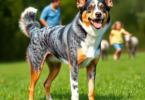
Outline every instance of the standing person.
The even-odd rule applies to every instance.
[[[113,45],[116,50],[114,56],[114,60],[118,61],[120,57],[122,51],[123,45],[123,35],[122,37],[123,34],[130,35],[132,35],[130,33],[123,29],[123,26],[121,22],[120,21],[116,21],[112,27],[112,30],[110,35],[109,36],[110,45]]]
[[[51,3],[44,8],[42,12],[40,17],[40,21],[45,27],[52,26],[62,25],[61,19],[60,15],[61,17],[61,12],[59,7],[60,5],[61,0],[52,0],[52,3]]]

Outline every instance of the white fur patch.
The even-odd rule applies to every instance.
[[[88,64],[95,58],[99,56],[101,52],[98,48],[98,47],[100,44],[102,40],[104,34],[109,27],[110,25],[111,20],[109,23],[107,23],[105,27],[98,29],[96,29],[90,25],[88,28],[87,26],[83,24],[81,20],[79,20],[79,22],[85,30],[87,33],[87,38],[86,36],[85,41],[82,41],[81,44],[82,50],[84,54],[86,54],[85,62],[87,63],[82,64],[81,67],[86,67],[87,65]],[[95,1],[96,5],[98,2],[99,1]],[[100,10],[95,10],[96,12]],[[101,18],[103,18],[102,15]]]
[[[28,34],[26,30],[26,25],[24,21],[24,18],[26,21],[25,16],[26,15],[30,13],[30,12],[37,13],[37,9],[36,9],[32,7],[28,7],[28,9],[27,7],[23,13],[22,11],[21,17],[19,22],[19,26],[23,33],[28,36]]]
[[[34,12],[32,13],[37,13],[37,9],[36,9],[32,7],[27,7],[29,8],[26,8],[24,12],[21,14],[21,18],[25,18],[24,17],[27,13]]]
[[[73,86],[74,85],[78,86],[78,82],[77,82],[73,80],[72,81],[71,74],[70,72],[70,77],[71,89],[72,97],[71,95],[71,100],[79,100],[79,98],[78,87],[74,89]]]

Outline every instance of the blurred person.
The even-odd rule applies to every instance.
[[[129,33],[129,32],[124,29],[123,30],[123,26],[121,22],[120,21],[116,21],[112,26],[112,30],[109,36],[110,45],[113,45],[116,51],[115,50],[114,59],[115,61],[119,61],[120,56],[123,48],[123,34],[131,36],[132,34]]]
[[[44,8],[40,16],[40,21],[45,27],[52,26],[62,25],[61,18],[61,11],[59,7],[60,5],[61,0],[52,0],[52,3],[51,3]]]

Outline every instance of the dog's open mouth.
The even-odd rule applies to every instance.
[[[96,19],[94,20],[90,18],[88,18],[89,21],[94,28],[99,29],[101,28],[103,23],[104,19]]]

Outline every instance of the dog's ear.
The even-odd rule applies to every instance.
[[[105,0],[105,2],[110,8],[113,7],[113,0]]]
[[[79,8],[83,7],[84,3],[85,5],[86,0],[76,0],[77,8]]]

